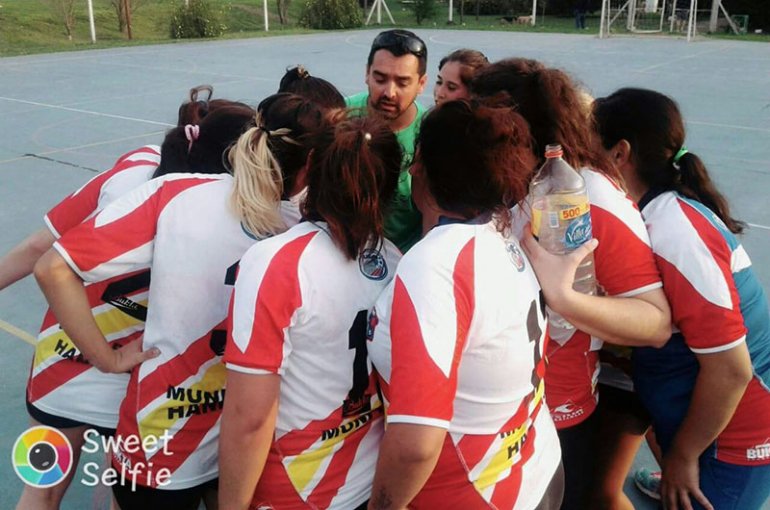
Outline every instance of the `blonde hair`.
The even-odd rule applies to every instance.
[[[249,232],[259,238],[277,234],[286,230],[287,226],[280,213],[280,204],[284,189],[282,170],[278,161],[270,149],[268,142],[270,137],[278,137],[286,143],[299,144],[288,136],[291,130],[283,128],[268,132],[263,125],[261,116],[258,112],[256,119],[257,126],[251,128],[243,134],[229,152],[229,160],[233,168],[234,182],[231,198],[231,205]]]

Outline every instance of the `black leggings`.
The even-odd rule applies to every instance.
[[[156,509],[171,510],[197,510],[205,492],[210,489],[216,489],[218,485],[218,478],[194,487],[178,490],[164,490],[137,485],[133,491],[130,482],[125,485],[117,484],[112,487],[115,498],[122,510],[152,510]]]
[[[561,445],[565,479],[564,498],[560,510],[582,510],[588,508],[588,501],[594,480],[596,449],[598,438],[598,416],[595,412],[587,419],[575,426],[558,430],[558,434]]]

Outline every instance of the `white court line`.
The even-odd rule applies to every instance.
[[[160,122],[149,120],[110,114],[72,108],[67,107],[36,102],[4,97],[0,96],[0,100],[50,108],[98,116],[146,123],[168,127],[174,127],[174,124],[170,124],[165,122]]]
[[[176,72],[190,75],[205,74],[211,74],[213,72],[199,68],[191,70],[187,69],[164,67],[157,67],[135,64],[128,64],[116,62],[99,62],[99,65],[106,66],[120,67],[132,69],[140,69],[148,71]],[[243,80],[262,81],[274,83],[276,82],[276,78],[267,78],[233,74],[228,74],[216,72],[217,78],[231,78]]]
[[[752,131],[765,132],[770,133],[770,129],[766,128],[751,127],[745,126],[725,124],[688,120],[686,124],[703,125],[705,126],[716,127],[734,129]]]
[[[370,49],[370,43],[369,45],[365,45],[351,42],[351,39],[359,37],[358,36],[358,34],[354,34],[356,35],[351,35],[345,38],[344,41],[347,44],[354,47],[362,48],[366,49]]]
[[[26,332],[19,328],[11,324],[0,319],[0,329],[16,337],[33,346],[35,346],[37,342],[35,337]]]
[[[760,225],[759,224],[747,223],[747,225],[753,228],[757,228],[765,230],[770,230],[770,226]]]
[[[700,57],[704,55],[712,55],[716,53],[725,52],[728,48],[726,47],[717,47],[716,49],[710,50],[705,51],[669,60],[650,66],[634,71],[640,73],[645,73],[655,69],[686,60],[688,60]]]
[[[182,91],[186,92],[184,96],[180,95],[180,104],[190,98],[188,97],[189,89],[185,90],[181,87],[170,87],[163,89],[156,89],[148,93],[143,92],[141,93],[128,94],[120,96],[101,97],[72,103],[67,103],[66,106],[70,107],[79,106],[106,101],[117,101],[129,99],[143,98],[163,96],[168,93]],[[229,81],[217,82],[217,88],[254,81],[256,79],[241,79]]]
[[[87,148],[89,148],[124,141],[151,136],[159,135],[164,133],[164,131],[156,131],[158,132],[153,132],[137,135],[87,144],[83,145],[58,149],[37,153],[37,155],[41,156]],[[0,165],[31,158],[34,156],[21,156],[5,160],[0,160]]]

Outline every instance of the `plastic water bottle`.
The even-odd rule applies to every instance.
[[[540,245],[550,252],[556,254],[567,254],[592,239],[590,205],[583,176],[562,159],[563,152],[560,145],[554,144],[546,147],[546,161],[534,177],[530,185],[530,196],[532,211],[532,230]],[[596,285],[593,252],[582,261],[577,270],[573,286],[575,290],[587,294],[596,294]],[[551,324],[572,328],[570,324],[562,318],[552,314]]]

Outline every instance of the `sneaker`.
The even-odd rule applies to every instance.
[[[656,500],[661,500],[660,490],[661,476],[661,471],[655,471],[645,468],[641,468],[636,471],[634,475],[634,483],[639,490],[646,495]]]

